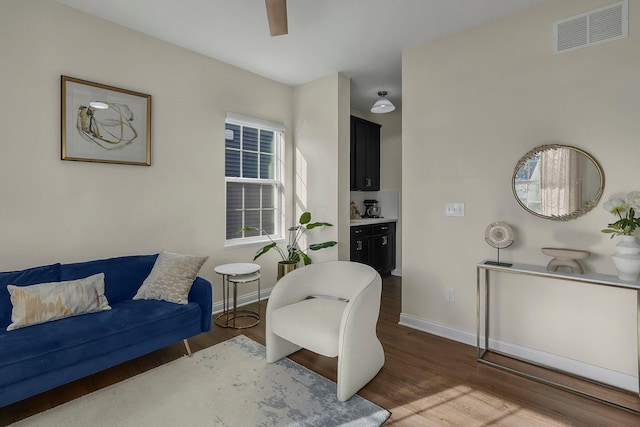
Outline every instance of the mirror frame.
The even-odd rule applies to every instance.
[[[524,155],[518,162],[515,167],[512,178],[512,191],[515,198],[520,206],[530,213],[541,218],[559,221],[566,221],[575,219],[593,209],[598,203],[604,191],[604,173],[602,168],[595,158],[583,150],[576,147],[559,144],[547,144],[536,147]],[[521,167],[532,157],[538,153],[543,151],[560,148],[567,148],[578,152],[586,157],[593,162],[600,176],[600,187],[598,192],[592,200],[587,202],[579,209],[568,214],[557,216],[548,216],[534,211],[525,206],[519,198],[516,192],[516,176]]]

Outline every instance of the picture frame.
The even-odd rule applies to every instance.
[[[61,75],[61,159],[66,160],[151,166],[151,95]]]

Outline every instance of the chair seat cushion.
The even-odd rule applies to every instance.
[[[342,315],[347,305],[346,301],[322,298],[313,298],[276,309],[272,312],[270,317],[271,331],[275,334],[302,347],[325,356],[338,357],[339,337]]]

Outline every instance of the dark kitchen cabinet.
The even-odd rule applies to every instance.
[[[358,118],[351,115],[351,136],[350,140],[351,154],[351,191],[379,191],[380,187],[380,131],[381,125]]]
[[[371,251],[371,226],[353,226],[351,229],[350,256],[351,261],[359,262],[370,265]]]
[[[371,254],[372,266],[382,274],[390,273],[395,267],[395,223],[385,223],[383,224],[377,224],[372,226]]]
[[[395,222],[356,226],[351,226],[351,257],[351,261],[363,263],[371,266],[377,270],[381,275],[389,274],[395,267],[395,255],[396,251],[395,240]]]

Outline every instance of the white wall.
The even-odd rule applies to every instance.
[[[348,222],[348,210],[343,206],[347,206],[349,173],[344,171],[345,166],[349,167],[348,158],[341,160],[340,156],[349,146],[349,136],[344,117],[348,117],[348,97],[349,92],[348,79],[340,74],[334,74],[294,88],[294,115],[296,168],[294,178],[295,185],[294,189],[295,217],[306,211],[312,212],[312,221],[330,222],[333,226],[307,231],[308,244],[333,240],[338,241],[338,246],[308,253],[314,262],[318,262],[338,259],[338,255],[349,245],[348,230],[345,226]]]
[[[163,249],[211,256],[200,274],[215,283],[214,298],[220,302],[219,278],[213,271],[214,266],[227,262],[250,261],[257,247],[223,250],[225,226],[224,179],[224,118],[227,111],[283,123],[287,126],[287,165],[293,165],[292,88],[160,41],[47,0],[3,0],[0,4],[0,43],[2,79],[0,95],[0,147],[0,195],[2,199],[0,270],[6,271],[55,262],[71,262],[121,255],[158,252]],[[60,161],[60,75],[66,75],[152,95],[152,167],[64,161]],[[263,265],[263,288],[271,287],[275,281],[275,259],[270,254],[258,260]],[[288,166],[286,182],[288,201],[292,195],[292,166]]]
[[[538,218],[521,209],[510,190],[513,168],[522,155],[538,145],[555,142],[576,146],[592,154],[601,164],[607,177],[603,201],[615,193],[638,190],[640,147],[640,42],[638,2],[630,1],[630,37],[554,56],[552,52],[552,22],[612,3],[606,0],[555,0],[521,13],[403,52],[403,199],[402,209],[405,228],[413,231],[403,235],[403,318],[410,324],[472,343],[475,336],[476,263],[497,255],[484,241],[484,230],[490,222],[505,221],[513,225],[517,233],[515,245],[501,253],[502,260],[543,265],[551,259],[541,253],[540,247],[566,247],[590,250],[593,254],[583,264],[591,272],[616,274],[610,258],[615,242],[599,231],[615,219],[601,208],[602,201],[593,211],[573,221],[557,222]],[[637,375],[635,300],[634,292],[545,280],[517,280],[505,275],[495,293],[494,336],[503,341],[586,363],[631,378]],[[443,217],[444,202],[465,202],[465,218]],[[445,288],[455,288],[455,303],[445,303]]]
[[[351,164],[350,159],[350,106],[351,102],[350,93],[350,81],[348,77],[340,74],[338,85],[338,148],[337,152],[338,168],[338,187],[336,191],[338,202],[338,260],[350,260],[350,168]]]

